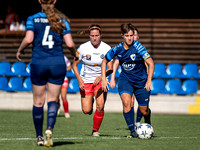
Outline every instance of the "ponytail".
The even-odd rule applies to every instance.
[[[50,25],[52,31],[57,32],[55,33],[61,34],[63,30],[67,29],[66,28],[65,23],[60,19],[64,19],[68,21],[69,22],[68,16],[67,18],[65,15],[55,8],[54,7],[54,1],[56,0],[39,0],[41,1],[41,5],[43,10],[46,15]]]

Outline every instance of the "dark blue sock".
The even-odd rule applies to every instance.
[[[142,118],[143,115],[142,114],[139,109],[138,107],[137,114],[136,122],[140,122]]]
[[[43,128],[43,117],[44,119],[43,115],[44,117],[43,112],[43,107],[39,107],[33,106],[32,112],[34,124],[36,132],[36,137],[41,136],[43,136],[42,132]]]
[[[127,113],[125,113],[123,112],[124,117],[129,128],[131,132],[134,131],[135,131],[135,126],[134,122],[135,124],[134,119],[134,108],[132,107],[130,111]]]
[[[48,104],[47,119],[47,128],[50,127],[51,127],[52,131],[53,130],[56,120],[58,108],[58,106],[57,102],[49,102]]]

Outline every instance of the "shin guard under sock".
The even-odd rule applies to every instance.
[[[42,132],[43,128],[43,117],[44,119],[43,111],[43,107],[39,107],[33,106],[32,112],[34,125],[35,127],[36,133],[36,137],[41,136],[43,136]]]
[[[93,131],[98,131],[102,122],[104,114],[104,110],[102,113],[97,112],[97,109],[94,114],[93,121]]]
[[[68,106],[68,101],[66,100],[67,101],[63,101],[63,105],[64,111],[65,113],[69,113]]]
[[[135,127],[134,116],[134,108],[132,107],[130,111],[126,113],[124,111],[123,113],[125,120],[131,132],[134,131],[135,131]]]
[[[138,107],[137,112],[136,122],[140,122],[142,118],[143,115],[142,114],[139,109]]]
[[[58,104],[55,102],[49,102],[48,104],[47,119],[47,128],[51,127],[52,131],[56,122],[57,113],[58,109]]]

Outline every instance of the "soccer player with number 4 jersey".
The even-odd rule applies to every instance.
[[[135,96],[139,106],[140,111],[145,118],[146,122],[147,123],[151,124],[150,120],[151,112],[149,108],[149,102],[150,92],[152,85],[152,79],[154,71],[154,64],[153,60],[143,45],[137,41],[134,41],[134,34],[135,28],[132,24],[128,23],[121,25],[121,34],[124,41],[111,49],[107,53],[103,61],[101,66],[102,70],[102,90],[106,92],[108,89],[108,84],[110,84],[106,79],[106,64],[112,60],[116,56],[122,69],[118,82],[118,91],[122,101],[123,107],[123,114],[126,122],[130,130],[130,137],[138,137],[138,136],[135,130],[134,113],[134,107],[131,107],[131,99],[133,92]],[[148,65],[148,72],[147,74],[145,63]]]
[[[37,144],[40,146],[44,145],[47,147],[53,146],[52,135],[53,129],[56,122],[56,118],[57,114],[58,106],[56,102],[58,99],[60,92],[66,73],[66,64],[64,58],[63,47],[62,49],[63,37],[66,44],[69,48],[73,56],[76,57],[75,45],[72,39],[69,23],[66,19],[68,18],[56,9],[53,7],[57,0],[38,0],[42,7],[42,11],[29,17],[28,17],[26,25],[26,35],[17,51],[16,58],[21,61],[20,57],[26,47],[32,43],[33,43],[32,57],[31,68],[31,79],[33,90],[33,107],[32,112],[34,125],[36,130]],[[48,109],[47,114],[47,127],[45,133],[45,139],[43,139],[43,132],[42,134],[43,126],[43,121],[44,115],[43,108],[45,101],[46,98],[47,100]],[[46,86],[48,90],[46,94]]]

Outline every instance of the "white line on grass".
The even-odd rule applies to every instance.
[[[87,140],[85,139],[89,140],[104,139],[109,140],[113,140],[126,139],[126,137],[64,137],[62,138],[53,138],[53,140]],[[0,138],[0,141],[27,141],[36,140],[36,138]],[[197,137],[153,137],[153,139],[197,139]]]
[[[197,139],[197,137],[154,137],[157,139]]]

